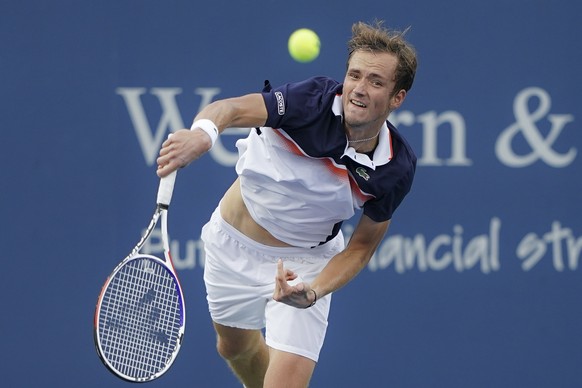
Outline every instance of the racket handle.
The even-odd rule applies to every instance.
[[[172,173],[160,179],[160,182],[157,197],[157,204],[169,206],[170,202],[171,202],[177,171],[173,171]]]

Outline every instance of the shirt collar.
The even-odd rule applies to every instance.
[[[378,166],[387,164],[393,157],[392,141],[390,131],[385,121],[380,130],[379,135],[378,144],[373,153],[372,159],[366,154],[357,152],[354,148],[349,145],[347,135],[346,136],[346,146],[342,157],[346,156],[358,163],[374,170]],[[337,116],[341,116],[343,121],[343,108],[341,95],[337,95],[332,106],[332,112]]]
[[[384,122],[380,130],[378,142],[373,154],[372,159],[366,154],[357,152],[354,148],[349,145],[348,140],[346,135],[346,145],[343,156],[346,156],[358,163],[374,170],[378,166],[387,164],[392,158],[391,135],[386,123]]]

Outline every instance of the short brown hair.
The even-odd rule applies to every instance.
[[[404,36],[410,27],[401,32],[389,30],[384,27],[382,21],[376,21],[374,26],[363,22],[358,22],[352,25],[352,37],[348,42],[348,47],[349,53],[348,60],[348,64],[354,52],[359,51],[369,51],[375,53],[384,52],[396,55],[398,62],[395,78],[395,87],[393,92],[396,93],[402,89],[408,91],[412,86],[416,72],[417,64],[416,52],[413,46],[404,39]]]

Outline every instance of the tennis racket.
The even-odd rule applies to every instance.
[[[120,378],[133,382],[145,382],[153,380],[164,374],[170,367],[178,354],[183,338],[185,327],[185,308],[182,290],[173,265],[170,253],[167,228],[167,213],[172,195],[176,174],[174,172],[160,180],[155,211],[148,227],[141,239],[128,256],[118,264],[106,281],[98,298],[94,319],[94,339],[98,355],[109,370]],[[149,238],[160,218],[164,255],[164,259],[139,252]]]

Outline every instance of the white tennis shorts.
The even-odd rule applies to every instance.
[[[218,208],[202,230],[202,239],[204,243],[206,256],[204,271],[204,277],[210,314],[214,322],[230,327],[259,330],[265,328],[266,344],[275,349],[304,356],[317,362],[327,328],[331,294],[317,300],[316,305],[303,310],[272,300],[278,259],[282,259],[285,267],[299,275],[299,281],[312,282],[325,266],[330,259],[344,248],[344,239],[341,233],[328,243],[311,249],[290,247],[272,247],[258,243],[244,235],[222,219]]]

